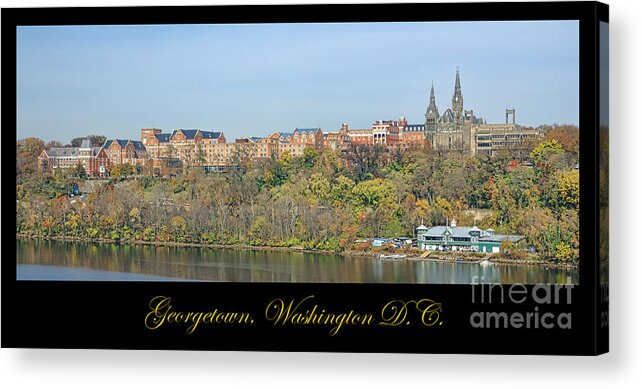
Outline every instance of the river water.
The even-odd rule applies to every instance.
[[[376,283],[469,284],[475,275],[483,283],[568,283],[578,283],[578,271],[537,266],[509,265],[503,264],[489,265],[409,260],[384,260],[367,257],[353,257],[328,254],[276,251],[175,247],[144,245],[129,245],[18,239],[16,245],[18,270],[16,276],[20,280],[158,281],[291,282],[328,283]]]

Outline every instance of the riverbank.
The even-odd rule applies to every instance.
[[[327,254],[345,256],[378,257],[380,253],[360,251],[344,251],[340,252],[329,250],[309,249],[299,246],[266,246],[238,244],[216,244],[196,243],[174,242],[145,241],[141,240],[130,240],[126,241],[102,238],[68,237],[70,236],[41,236],[25,234],[16,234],[17,239],[35,239],[68,242],[99,243],[120,244],[143,245],[166,247],[208,248],[221,249],[246,250],[275,251]]]
[[[125,241],[101,238],[95,238],[60,236],[41,236],[25,234],[16,234],[17,239],[35,239],[65,242],[102,243],[125,245],[138,245],[168,247],[202,248],[285,252],[297,252],[315,254],[325,254],[352,257],[378,258],[382,255],[395,254],[369,251],[359,251],[351,250],[339,252],[328,250],[308,249],[298,246],[258,246],[238,244],[216,244],[148,241],[136,240]],[[579,268],[577,262],[567,263],[545,260],[527,260],[500,258],[489,255],[484,256],[479,253],[455,253],[433,252],[427,255],[420,251],[400,251],[399,253],[407,256],[394,260],[423,261],[454,263],[473,263],[519,265],[574,270]]]
[[[499,258],[489,255],[485,257],[467,257],[466,254],[459,253],[454,255],[435,257],[436,256],[418,257],[408,257],[402,258],[408,260],[427,261],[451,263],[469,263],[487,265],[515,265],[539,267],[573,270],[577,270],[579,267],[577,262],[565,263],[543,260],[533,260],[517,259]]]

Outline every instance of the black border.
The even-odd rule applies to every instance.
[[[519,3],[320,5],[69,8],[2,9],[2,112],[2,128],[16,128],[16,84],[11,82],[16,76],[16,25],[117,24],[250,23],[302,22],[356,22],[536,20],[579,20],[580,40],[580,233],[581,249],[580,284],[575,286],[572,306],[561,309],[573,313],[573,330],[476,330],[468,327],[468,317],[476,308],[470,301],[470,285],[231,283],[114,282],[67,282],[15,281],[16,264],[5,247],[6,258],[2,263],[2,347],[47,348],[66,348],[318,351],[437,353],[536,354],[594,355],[607,351],[608,343],[598,348],[599,302],[597,183],[598,167],[598,20],[608,20],[608,6],[594,2],[544,2],[540,3]],[[186,336],[184,328],[168,328],[157,331],[146,330],[143,322],[151,297],[169,294],[178,305],[188,310],[215,306],[248,310],[259,316],[273,297],[289,299],[315,295],[318,302],[336,309],[349,308],[376,313],[390,299],[431,298],[443,303],[443,327],[428,329],[413,325],[402,329],[374,326],[367,328],[342,330],[341,334],[330,338],[326,328],[276,327],[259,319],[253,328],[208,327]],[[11,143],[3,142],[4,173],[9,174],[13,161],[9,161]],[[13,199],[4,196],[3,209],[7,212],[15,207]],[[500,310],[500,305],[485,305],[484,310]],[[529,306],[523,304],[514,308],[519,311],[530,311]],[[5,232],[6,243],[13,245]]]

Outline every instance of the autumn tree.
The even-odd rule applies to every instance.
[[[379,145],[353,144],[346,149],[345,158],[351,177],[357,181],[362,181],[369,178],[373,178],[377,176],[380,168],[379,164],[384,152],[383,146]]]
[[[21,139],[16,142],[16,174],[19,179],[22,176],[33,174],[38,172],[38,156],[41,151],[45,149],[45,144],[41,139],[34,137],[30,137]]]
[[[565,152],[572,153],[576,159],[579,154],[579,128],[573,125],[564,125],[548,128],[546,132],[546,138],[544,139],[551,141],[555,140],[561,145]]]
[[[127,163],[119,165],[117,165],[112,167],[110,171],[110,176],[114,178],[118,178],[122,179],[130,176],[134,174],[135,169],[134,168],[131,164]]]

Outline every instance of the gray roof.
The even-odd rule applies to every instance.
[[[156,139],[160,142],[158,143],[168,143],[170,138],[171,134],[167,133],[162,133],[160,134],[155,134]]]
[[[108,139],[103,146],[105,148],[109,148],[113,142],[114,142],[118,143],[120,147],[125,147],[128,141],[129,140],[123,139]]]
[[[455,120],[453,111],[449,108],[447,108],[442,115],[440,119],[440,122],[452,122]]]
[[[221,137],[222,136],[222,132],[203,131],[201,131],[203,138],[208,139],[217,139]]]
[[[80,156],[80,147],[55,147],[45,151],[49,157],[76,157]],[[90,147],[91,151],[91,155],[95,156],[99,153],[102,147]]]
[[[187,139],[194,139],[196,135],[200,132],[203,138],[208,139],[216,139],[220,138],[222,133],[220,132],[205,131],[197,129],[180,129],[181,132],[185,135]],[[172,137],[177,131],[179,130],[174,130],[172,133]]]
[[[80,148],[91,148],[91,144],[89,140],[90,139],[84,139],[81,144]]]
[[[199,130],[197,129],[180,129],[181,132],[185,135],[187,139],[194,139],[195,136]],[[173,134],[172,135],[177,131],[179,130],[174,130]]]
[[[139,141],[127,139],[108,139],[103,146],[103,148],[109,148],[113,142],[116,142],[122,148],[126,147],[128,143],[131,143],[136,151],[146,151],[146,149],[142,141]]]
[[[456,237],[470,237],[469,233],[472,227],[453,227],[439,226],[435,226],[428,229],[428,231],[423,235],[436,236],[441,236],[448,232],[451,236]]]
[[[447,232],[453,237],[470,237],[470,231],[481,231],[477,226],[471,227],[458,227],[436,226],[428,228],[422,225],[416,229],[428,229],[423,235],[428,236],[442,236]],[[517,242],[525,238],[524,236],[516,235],[507,235],[491,234],[495,230],[490,229],[483,232],[490,235],[481,235],[479,239],[480,242],[486,241],[491,242],[500,242],[504,240],[508,240],[512,242]]]
[[[140,151],[146,151],[144,144],[143,145],[142,141],[131,141],[131,142],[134,146],[135,150]]]
[[[75,157],[79,155],[79,148],[75,147],[62,147],[58,148],[56,147],[50,149],[46,151],[48,156],[53,157]]]
[[[126,147],[128,140],[124,139],[115,139],[114,142],[115,140],[118,144],[118,145],[122,147]]]

